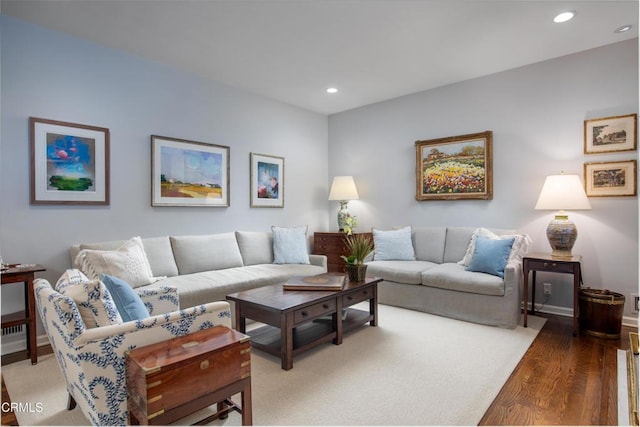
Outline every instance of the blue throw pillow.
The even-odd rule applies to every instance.
[[[467,270],[477,272],[482,272],[504,278],[504,270],[508,260],[515,238],[503,239],[492,239],[479,235],[476,238],[474,251]]]
[[[150,317],[149,313],[140,297],[130,285],[125,281],[114,276],[101,274],[100,279],[109,291],[121,317],[124,322],[135,320],[139,320]]]
[[[310,264],[307,246],[308,246],[306,237],[307,227],[305,226],[287,228],[272,226],[273,242],[274,264]]]
[[[387,231],[374,229],[372,231],[374,243],[374,260],[415,260],[415,252],[413,246],[411,237],[412,229],[408,226],[400,229]]]

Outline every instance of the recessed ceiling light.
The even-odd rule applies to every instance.
[[[614,33],[622,33],[628,31],[632,28],[632,25],[624,25],[614,30]]]
[[[568,21],[574,17],[575,16],[575,12],[569,11],[558,14],[553,20],[557,23],[562,23]]]
[[[334,94],[338,92],[338,89],[334,87],[331,87],[326,89],[326,92],[330,94]]]

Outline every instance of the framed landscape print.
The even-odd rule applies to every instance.
[[[109,129],[94,126],[30,117],[29,121],[30,135],[30,167],[31,171],[30,194],[30,204],[97,205],[109,205]]]
[[[184,206],[229,207],[229,166],[230,148],[226,146],[152,135],[152,206]]]
[[[284,207],[284,157],[266,155],[262,154],[250,153],[250,189],[251,193],[250,202],[250,207],[271,207],[280,208]]]
[[[637,137],[636,130],[637,114],[629,114],[631,115],[617,116],[586,120],[584,122],[584,154],[590,154],[627,151],[634,151],[637,147]]]
[[[637,190],[636,186],[637,178],[637,164],[636,160],[629,160],[625,161],[605,162],[584,163],[584,183],[587,196],[593,197],[637,196]]]
[[[429,140],[416,141],[416,199],[420,201],[431,200],[479,199],[492,200],[492,130],[486,132]]]

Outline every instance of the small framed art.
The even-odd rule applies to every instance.
[[[636,150],[637,146],[637,137],[636,130],[637,114],[628,114],[630,115],[617,116],[586,120],[584,122],[584,154],[590,154],[630,151]]]
[[[284,158],[282,157],[253,153],[250,153],[250,207],[263,207],[280,208],[284,207]]]
[[[30,194],[30,204],[98,205],[109,205],[109,129],[105,128],[74,123],[30,117],[29,121],[30,133],[30,167],[31,171]]]
[[[416,197],[417,201],[432,200],[479,199],[492,200],[492,131],[437,139],[419,141],[415,141],[416,155]]]
[[[230,147],[219,145],[160,136],[151,135],[152,147],[152,206],[187,206],[210,207],[229,207],[229,167]]]
[[[584,163],[584,183],[587,196],[593,197],[637,196],[637,190],[636,186],[637,178],[637,164],[636,160],[629,160],[625,161]]]

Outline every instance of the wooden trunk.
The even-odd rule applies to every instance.
[[[216,326],[207,329],[159,343],[132,350],[126,359],[126,368],[128,399],[128,407],[130,419],[145,424],[167,424],[203,408],[222,401],[248,386],[250,396],[250,342],[248,336],[223,326]]]

